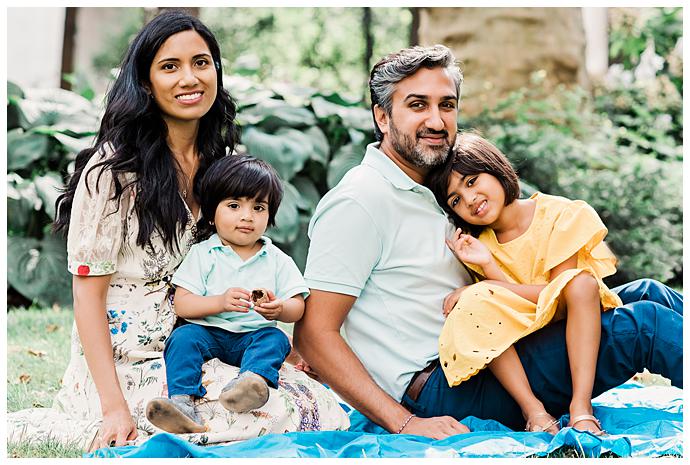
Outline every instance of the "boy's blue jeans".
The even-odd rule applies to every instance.
[[[164,351],[168,389],[168,396],[184,394],[202,397],[207,393],[202,383],[202,364],[214,357],[225,363],[240,367],[240,373],[250,371],[265,378],[271,387],[277,388],[279,375],[278,371],[290,351],[291,347],[288,337],[277,327],[268,327],[245,333],[235,333],[216,327],[188,323],[175,329],[166,343]]]
[[[629,380],[635,374],[645,369],[670,379],[673,385],[682,388],[683,382],[682,344],[683,308],[682,295],[656,281],[643,279],[613,289],[622,299],[624,306],[602,313],[602,332],[593,393],[594,397]],[[515,430],[523,430],[525,423],[519,407],[487,368],[456,387],[449,387],[441,368],[437,367],[426,382],[416,402],[405,395],[402,400],[417,416],[426,417],[449,415],[459,420],[471,415],[483,419],[494,419]],[[565,319],[552,324],[518,341],[515,345],[534,393],[543,403],[547,411],[557,418],[568,411],[572,393],[572,385],[565,339]]]

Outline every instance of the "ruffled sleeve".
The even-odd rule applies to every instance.
[[[545,270],[549,271],[575,254],[578,253],[578,268],[590,268],[601,278],[615,273],[616,258],[603,241],[608,231],[594,209],[581,199],[562,204],[553,224],[553,228],[549,237],[544,257],[545,263]],[[555,208],[559,207],[554,203]]]
[[[121,200],[127,198],[127,192],[123,193],[120,202],[112,199],[115,191],[112,173],[109,169],[101,172],[101,167],[89,170],[97,163],[103,160],[103,156],[96,153],[91,158],[82,172],[73,201],[67,242],[68,268],[70,273],[83,276],[98,276],[116,273],[118,256],[123,244],[123,232],[128,210]]]

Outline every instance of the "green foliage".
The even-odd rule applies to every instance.
[[[682,34],[683,25],[682,8],[677,7],[673,8],[649,8],[638,11],[638,16],[623,13],[617,22],[613,24],[609,36],[609,55],[613,63],[622,63],[626,69],[632,69],[639,64],[640,57],[650,42],[654,44],[656,53],[662,56],[666,56],[673,50]]]
[[[201,18],[217,36],[228,68],[234,74],[255,76],[259,82],[297,82],[322,89],[338,89],[358,97],[364,96],[370,64],[364,65],[365,44],[362,23],[362,8],[202,8]],[[378,57],[407,46],[412,13],[406,8],[371,8],[372,16],[371,32],[374,38],[373,56]]]

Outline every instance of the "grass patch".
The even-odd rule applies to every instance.
[[[67,444],[63,444],[53,440],[39,443],[7,443],[7,458],[54,458],[58,457],[67,458],[81,458],[84,452],[80,447]]]

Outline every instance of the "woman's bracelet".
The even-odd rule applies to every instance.
[[[402,424],[398,431],[397,430],[396,434],[400,434],[408,424],[412,418],[416,416],[415,414],[410,414],[405,420]]]

